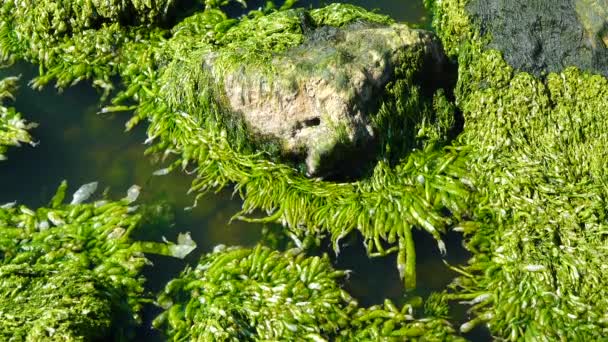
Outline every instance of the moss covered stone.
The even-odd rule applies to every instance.
[[[376,118],[383,102],[408,101],[413,105],[403,115],[409,115],[412,122],[402,130],[413,130],[425,114],[416,117],[415,111],[426,112],[431,105],[433,92],[439,85],[427,81],[445,71],[445,61],[441,47],[431,33],[412,29],[402,24],[392,24],[389,18],[367,12],[353,6],[334,5],[311,11],[295,9],[246,18],[238,22],[227,22],[215,38],[204,44],[200,32],[188,32],[195,20],[204,21],[203,13],[188,19],[174,28],[177,35],[163,51],[171,61],[162,70],[163,95],[172,107],[191,114],[215,107],[233,145],[238,147],[243,135],[258,149],[299,162],[308,175],[323,176],[344,173],[344,163],[358,169],[367,166],[370,158],[362,158],[362,154],[378,155],[377,143],[387,136],[385,126]],[[398,92],[385,91],[393,88],[397,82],[401,85]],[[427,119],[431,125],[434,119],[431,114]],[[411,139],[411,147],[417,146],[415,139]],[[393,118],[399,118],[399,113],[392,112]],[[424,95],[419,89],[428,86]]]
[[[305,161],[307,174],[335,173],[337,166],[353,158],[360,160],[360,165],[365,165],[366,158],[362,158],[362,150],[369,154],[378,134],[384,134],[374,124],[373,117],[379,109],[381,98],[388,83],[399,77],[406,77],[411,86],[424,75],[429,78],[442,71],[444,60],[442,50],[430,33],[411,29],[404,25],[381,26],[360,22],[339,28],[328,26],[317,26],[310,14],[300,11],[280,14],[302,18],[297,31],[303,32],[302,44],[270,57],[265,61],[255,59],[236,64],[226,70],[222,62],[232,55],[222,56],[222,50],[202,56],[203,63],[223,86],[224,104],[227,111],[237,112],[253,135],[276,141],[280,146],[281,153]],[[244,41],[238,51],[247,55],[246,47],[254,44]],[[397,75],[396,68],[401,68],[401,75]]]

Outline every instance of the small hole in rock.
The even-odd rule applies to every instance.
[[[304,121],[304,127],[306,127],[319,126],[321,121],[320,122],[320,118],[316,117],[316,118],[309,119]]]

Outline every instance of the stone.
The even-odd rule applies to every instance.
[[[283,155],[287,155],[303,161],[308,175],[326,174],[348,159],[362,159],[362,150],[374,144],[378,135],[370,119],[378,109],[386,85],[395,79],[395,68],[404,68],[427,76],[439,73],[446,61],[441,45],[432,33],[422,30],[410,28],[403,24],[382,25],[363,22],[357,22],[341,28],[322,26],[308,32],[303,44],[274,55],[268,65],[245,64],[233,69],[214,73],[217,81],[222,83],[225,95],[221,102],[232,112],[242,117],[248,128],[257,136],[276,141],[280,146]],[[213,71],[215,58],[213,53],[205,57],[205,66]]]
[[[517,70],[529,72],[537,77],[551,72],[559,72],[570,66],[575,66],[583,70],[608,76],[608,0],[472,0],[467,6],[467,10],[483,35],[488,33],[491,37],[490,47],[502,52],[506,61]]]

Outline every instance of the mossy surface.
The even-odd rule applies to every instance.
[[[6,101],[15,99],[16,84],[18,79],[15,77],[8,77],[0,80],[0,161],[6,159],[6,153],[9,146],[20,146],[20,144],[25,143],[34,144],[28,130],[36,125],[28,122],[24,119],[20,113],[16,111],[14,107],[7,107],[5,104]]]
[[[123,340],[132,338],[133,329],[140,319],[139,314],[143,304],[147,300],[143,285],[144,280],[140,273],[148,261],[142,253],[146,252],[183,257],[184,253],[194,247],[183,238],[184,246],[169,243],[139,242],[131,240],[130,236],[134,230],[140,228],[143,218],[128,205],[136,198],[136,188],[131,189],[127,197],[119,201],[99,201],[92,203],[83,203],[91,194],[96,186],[92,183],[84,186],[75,192],[70,204],[63,203],[67,187],[64,181],[48,206],[32,210],[25,206],[12,203],[0,207],[0,331],[2,340],[26,341],[60,341]]]
[[[607,144],[608,80],[602,76],[589,74],[572,67],[547,75],[543,80],[516,70],[507,63],[499,52],[488,47],[491,37],[480,38],[478,30],[466,16],[466,1],[437,1],[435,23],[448,48],[459,60],[459,80],[456,90],[456,98],[465,120],[464,132],[458,138],[458,143],[471,148],[466,165],[478,191],[471,196],[474,204],[472,220],[457,227],[466,235],[466,247],[474,254],[468,266],[460,270],[463,275],[453,283],[449,298],[470,301],[475,318],[461,327],[461,331],[468,331],[478,324],[486,323],[495,337],[510,340],[599,340],[608,333],[606,316],[608,280],[604,269],[606,216],[606,170],[605,165]]]
[[[355,300],[340,287],[340,280],[345,277],[345,272],[333,270],[328,257],[307,257],[300,252],[292,250],[282,253],[260,246],[251,249],[239,248],[228,248],[221,246],[211,253],[203,257],[195,268],[187,268],[179,278],[172,280],[158,298],[158,303],[167,309],[155,320],[155,326],[164,330],[171,341],[193,340],[254,341],[283,340],[328,341],[386,341],[415,340],[434,341],[457,340],[453,329],[446,320],[435,317],[416,320],[413,316],[413,306],[407,305],[400,309],[387,300],[384,304],[368,308],[360,308]]]

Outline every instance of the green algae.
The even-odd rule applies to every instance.
[[[16,77],[8,77],[0,80],[0,161],[6,159],[5,153],[7,152],[8,146],[20,146],[22,143],[35,144],[27,131],[37,125],[30,123],[23,119],[20,113],[16,111],[14,107],[6,107],[5,104],[6,100],[15,100],[14,94],[16,90],[18,78]]]
[[[301,340],[314,341],[365,341],[369,340],[384,341],[415,340],[434,341],[455,340],[454,330],[444,319],[432,317],[414,319],[412,305],[405,305],[400,309],[388,300],[382,305],[361,309],[355,300],[339,286],[346,272],[333,270],[328,257],[307,257],[298,251],[292,250],[282,253],[260,246],[250,249],[220,246],[213,253],[203,256],[196,267],[186,269],[180,276],[169,283],[158,298],[158,303],[165,307],[165,311],[155,320],[155,326],[164,331],[171,341],[191,340],[196,341],[218,340],[235,341]]]
[[[488,48],[486,44],[492,37],[481,38],[467,17],[465,8],[467,1],[435,1],[435,24],[448,50],[459,60],[459,81],[456,88],[456,101],[464,116],[465,127],[457,142],[471,148],[467,169],[477,189],[471,198],[474,206],[472,220],[461,224],[457,229],[465,233],[467,249],[474,253],[468,266],[458,270],[462,275],[453,284],[445,297],[454,300],[465,300],[475,317],[461,327],[461,331],[467,331],[484,322],[496,338],[511,340],[600,340],[607,334],[606,303],[608,283],[605,276],[606,182],[606,114],[608,109],[608,80],[602,76],[589,74],[572,67],[539,79],[526,73],[516,71],[507,64],[499,52]]]
[[[113,99],[113,105],[105,108],[104,112],[134,110],[134,115],[127,125],[129,129],[141,121],[149,121],[148,142],[157,142],[149,149],[149,154],[178,154],[178,160],[159,174],[178,168],[193,168],[196,176],[191,189],[198,197],[209,191],[235,185],[235,191],[244,199],[243,210],[234,217],[257,222],[281,222],[297,236],[312,233],[330,235],[337,252],[339,240],[357,228],[364,236],[369,255],[384,255],[398,251],[399,268],[408,288],[415,288],[415,249],[410,237],[412,229],[426,229],[437,241],[442,252],[441,235],[452,222],[464,214],[468,195],[466,175],[461,160],[467,149],[441,148],[445,134],[434,118],[432,99],[422,101],[421,88],[411,83],[411,74],[389,86],[393,95],[385,101],[376,117],[380,132],[388,132],[381,144],[381,157],[368,177],[360,181],[341,183],[306,178],[294,167],[272,157],[273,144],[253,145],[243,123],[225,114],[214,100],[218,95],[200,62],[209,51],[221,51],[226,67],[235,66],[239,59],[255,58],[262,62],[274,53],[279,53],[302,42],[306,26],[333,25],[339,27],[361,19],[386,25],[391,19],[349,5],[335,4],[308,12],[300,10],[260,12],[255,10],[236,22],[212,6],[185,19],[169,30],[153,25],[124,25],[120,22],[102,23],[100,28],[83,30],[41,41],[14,34],[13,28],[22,25],[23,13],[10,2],[5,2],[0,31],[0,48],[6,61],[12,58],[24,59],[41,65],[41,76],[33,81],[33,87],[41,87],[55,79],[57,87],[62,88],[88,78],[107,92],[112,88],[110,78],[120,75],[127,88]],[[252,218],[247,216],[262,211],[268,217]],[[45,45],[40,49],[28,48],[37,42]],[[95,41],[94,45],[83,41]]]
[[[144,279],[141,274],[142,268],[149,263],[142,252],[182,257],[194,247],[185,235],[180,244],[133,241],[130,237],[134,231],[141,228],[144,219],[131,204],[137,197],[137,188],[132,188],[124,199],[117,201],[100,200],[92,203],[83,203],[92,193],[96,187],[95,183],[87,184],[76,191],[70,204],[63,203],[68,185],[64,181],[48,206],[32,210],[25,206],[12,203],[0,207],[0,321],[0,339],[15,341],[83,341],[112,339],[117,341],[132,338],[133,329],[140,320],[139,314],[143,304],[150,301],[144,290]],[[154,221],[153,217],[147,217],[147,221]]]
[[[191,191],[198,194],[235,185],[235,190],[244,200],[243,211],[235,217],[253,222],[281,222],[296,236],[329,234],[337,251],[339,240],[357,228],[363,235],[370,256],[397,252],[398,266],[407,288],[415,286],[415,248],[411,236],[412,229],[423,228],[441,242],[441,234],[452,224],[466,235],[466,247],[474,254],[467,267],[455,269],[462,274],[443,296],[432,297],[427,304],[434,321],[413,322],[405,309],[395,309],[390,303],[361,312],[336,284],[338,276],[324,259],[303,259],[262,249],[229,251],[243,258],[243,266],[234,260],[227,262],[234,272],[209,272],[202,266],[189,270],[169,285],[159,301],[169,309],[156,323],[176,339],[198,333],[203,339],[211,326],[228,338],[265,338],[293,333],[290,318],[272,302],[251,300],[240,293],[257,293],[260,299],[274,298],[262,287],[255,287],[264,273],[246,268],[247,255],[265,254],[280,265],[320,262],[337,305],[320,308],[338,316],[347,311],[348,321],[306,316],[308,320],[295,327],[323,337],[349,340],[390,339],[384,332],[403,331],[396,341],[417,332],[435,334],[438,340],[453,338],[442,320],[448,316],[445,300],[468,300],[474,319],[460,327],[463,333],[485,322],[494,336],[501,339],[595,340],[607,335],[605,257],[606,197],[606,121],[608,90],[607,79],[570,68],[541,79],[514,71],[497,51],[486,48],[491,37],[481,37],[467,16],[465,0],[427,2],[434,10],[434,23],[449,55],[459,60],[459,79],[456,89],[456,103],[465,120],[465,128],[454,146],[441,148],[454,124],[454,105],[439,92],[432,102],[435,118],[416,127],[426,144],[412,145],[411,132],[400,132],[399,117],[422,107],[415,96],[402,96],[409,83],[393,84],[394,102],[386,101],[376,124],[400,140],[384,140],[382,157],[368,178],[346,184],[306,178],[293,167],[272,158],[272,147],[251,145],[243,124],[221,113],[209,78],[199,66],[207,52],[222,50],[226,67],[237,66],[239,54],[256,63],[301,44],[306,29],[320,25],[340,26],[370,13],[351,6],[335,5],[329,10],[278,12],[253,11],[241,20],[230,19],[217,8],[223,3],[207,1],[207,10],[188,17],[169,30],[150,22],[133,25],[111,20],[78,32],[38,41],[13,34],[20,24],[10,3],[4,2],[0,32],[0,50],[4,59],[25,59],[41,65],[41,76],[33,84],[40,87],[55,79],[60,89],[85,78],[108,90],[112,76],[121,76],[126,86],[106,111],[136,110],[130,126],[149,120],[149,142],[157,141],[148,153],[164,155],[178,153],[179,159],[159,175],[175,169],[194,169],[196,176]],[[203,258],[200,265],[227,266],[219,261],[224,251]],[[281,318],[276,325],[264,326],[258,312]],[[47,276],[46,270],[24,268],[18,272]],[[384,16],[365,19],[373,22],[390,21]],[[200,306],[200,297],[215,304],[209,307]],[[90,303],[104,304],[110,299],[99,297]],[[419,149],[405,156],[402,151],[414,147]],[[250,274],[249,284],[237,275]],[[82,283],[93,283],[84,272]],[[212,287],[234,291],[226,295]],[[190,324],[201,324],[193,331],[189,331]],[[383,124],[385,116],[396,124]],[[83,42],[96,41],[94,49]],[[231,319],[224,321],[226,307]],[[207,282],[212,290],[200,287]],[[292,266],[277,266],[278,271]],[[464,215],[469,221],[458,222]]]
[[[160,77],[162,88],[155,92],[143,91],[136,82],[126,92],[137,93],[139,104],[135,111],[135,120],[149,119],[148,137],[159,140],[160,144],[151,148],[150,153],[163,154],[167,151],[181,151],[181,157],[169,169],[194,167],[197,175],[190,190],[200,196],[208,191],[235,184],[235,190],[244,200],[243,211],[235,217],[256,222],[281,222],[297,235],[303,235],[307,229],[311,233],[329,235],[337,249],[339,240],[356,228],[364,234],[369,255],[381,255],[400,250],[409,257],[399,257],[400,269],[409,271],[403,273],[408,288],[415,287],[413,244],[403,242],[395,247],[397,241],[411,238],[411,230],[419,226],[433,235],[442,247],[440,234],[451,221],[451,217],[444,215],[446,207],[456,218],[463,214],[467,191],[460,179],[465,177],[458,159],[465,152],[453,149],[443,150],[429,141],[425,152],[417,150],[404,157],[404,152],[425,146],[414,142],[417,138],[413,132],[433,131],[430,104],[425,106],[420,99],[419,88],[412,87],[411,78],[388,86],[393,92],[393,100],[386,100],[376,116],[380,132],[387,132],[388,141],[383,142],[385,160],[378,162],[371,176],[361,181],[348,183],[338,183],[305,178],[294,167],[273,159],[268,150],[247,146],[248,138],[241,124],[232,125],[233,130],[226,130],[226,116],[218,105],[212,102],[214,88],[208,85],[208,77],[200,67],[200,60],[210,49],[204,44],[198,52],[190,53],[189,57],[173,59]],[[289,30],[300,17],[291,12],[269,14],[273,23],[286,23],[273,32],[271,42],[287,40],[295,34]],[[172,56],[183,56],[193,46],[175,40],[167,44],[179,48]],[[259,45],[242,44],[239,56],[258,55],[260,60],[267,58],[264,52],[248,51],[246,47]],[[251,219],[244,217],[260,209],[269,215],[265,218]],[[243,21],[247,30],[266,20],[257,18]],[[333,5],[323,9],[330,14],[342,7],[353,8],[345,5]],[[278,54],[287,47],[283,44],[270,45]],[[407,132],[413,139],[405,139],[403,126],[417,129]],[[232,30],[241,31],[240,24],[231,28],[224,37]],[[403,146],[391,143],[402,138]],[[188,38],[197,40],[198,34]],[[407,268],[403,259],[409,260]],[[428,120],[417,120],[426,116]]]

